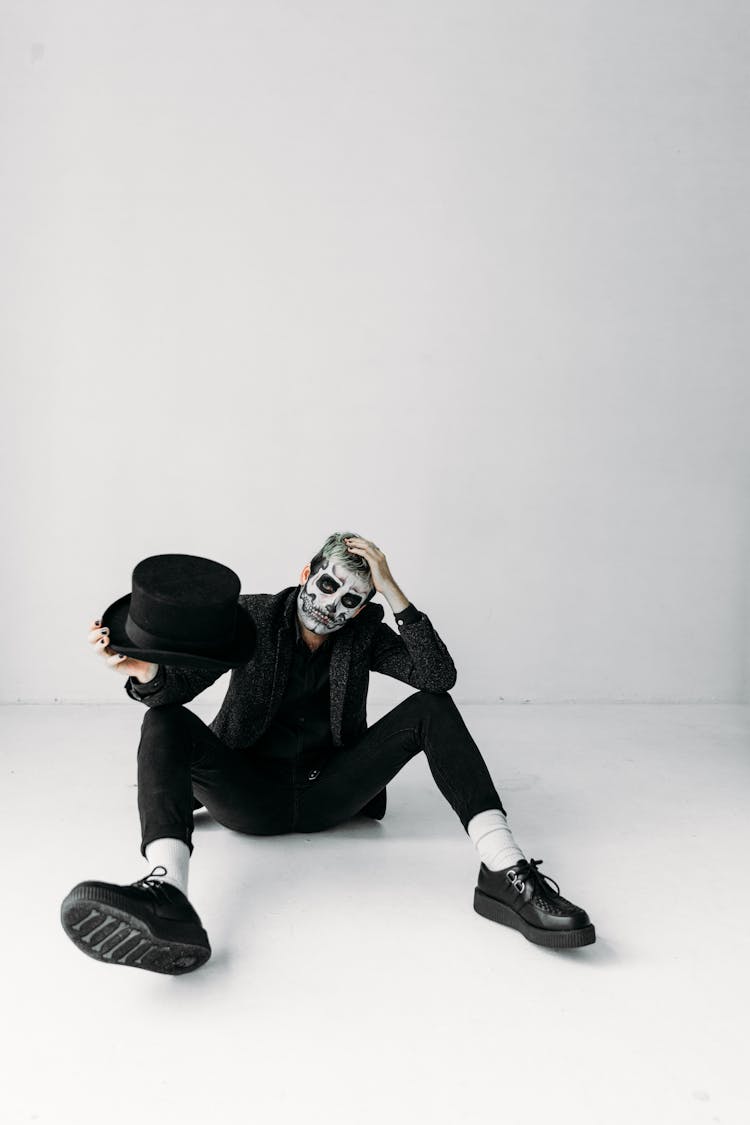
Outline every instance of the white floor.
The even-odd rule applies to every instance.
[[[134,705],[1,707],[4,788],[1,823],[5,874],[2,1123],[185,1125],[234,1121],[314,1125],[429,1122],[604,1125],[694,1125],[750,1122],[750,987],[748,809],[750,707],[715,705],[460,706],[467,723],[486,757],[520,846],[559,882],[562,893],[587,909],[598,930],[594,946],[563,952],[544,950],[472,911],[478,862],[474,848],[434,784],[422,755],[388,786],[389,808],[382,823],[359,819],[325,834],[252,838],[223,829],[204,812],[197,815],[189,893],[212,942],[213,956],[201,970],[176,978],[96,962],[77,951],[59,926],[59,901],[84,877],[131,883],[149,869],[139,852],[135,757],[142,713]],[[190,706],[208,722],[217,708],[194,703]],[[371,723],[386,709],[370,706]]]

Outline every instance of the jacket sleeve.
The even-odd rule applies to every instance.
[[[124,688],[129,697],[150,707],[174,703],[182,704],[190,701],[224,674],[223,670],[207,670],[160,664],[156,677],[146,684],[141,684],[136,678],[128,677],[125,682]]]
[[[370,669],[399,680],[421,690],[440,692],[448,691],[455,685],[457,674],[455,666],[446,646],[435,630],[426,614],[410,604],[405,610],[395,615],[399,630],[398,634],[387,624],[380,622],[374,634],[370,650],[369,665]]]

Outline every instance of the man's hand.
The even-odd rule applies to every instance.
[[[158,665],[143,661],[114,652],[109,646],[109,627],[101,627],[101,619],[97,619],[89,625],[88,640],[104,658],[105,663],[127,677],[132,676],[142,683],[146,683],[153,679],[158,671]]]
[[[382,550],[373,543],[361,537],[345,537],[346,548],[353,554],[357,554],[365,558],[370,567],[371,577],[375,590],[386,597],[394,613],[405,609],[409,602],[396,583],[390,571],[385,555]]]

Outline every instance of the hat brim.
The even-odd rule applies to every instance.
[[[226,671],[240,666],[250,660],[256,648],[256,627],[250,615],[241,605],[237,606],[235,635],[231,643],[219,648],[192,653],[167,649],[147,648],[135,645],[125,629],[132,594],[128,593],[110,605],[102,615],[102,625],[109,629],[109,649],[132,658],[161,664],[200,669]]]

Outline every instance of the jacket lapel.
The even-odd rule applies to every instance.
[[[268,707],[267,716],[274,714],[283,696],[288,680],[296,635],[294,625],[294,616],[296,612],[296,602],[298,587],[294,587],[290,591],[284,604],[282,623],[278,631],[274,664],[274,672],[273,683]]]
[[[343,718],[343,708],[350,665],[353,633],[352,631],[353,623],[350,622],[333,637],[333,645],[329,667],[330,687],[330,717],[332,737],[335,744],[340,744]]]
[[[366,642],[359,643],[360,638],[366,638],[368,633],[375,629],[384,616],[383,608],[377,604],[370,604],[352,621],[334,636],[334,643],[330,665],[330,694],[331,704],[330,713],[332,736],[337,745],[341,745],[343,728],[344,708],[346,693],[352,665],[352,655],[355,637],[358,639],[358,653],[362,652]],[[366,694],[368,670],[366,666],[364,673],[358,671],[355,681],[355,694],[358,689],[360,679],[364,674],[364,689]]]

